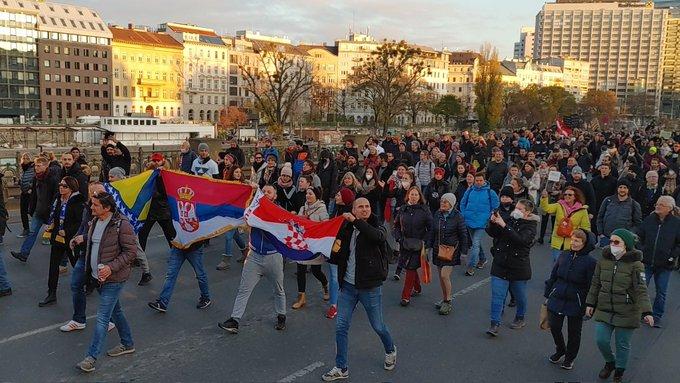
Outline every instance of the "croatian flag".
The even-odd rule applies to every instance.
[[[251,200],[253,190],[252,186],[237,183],[196,176],[174,171],[162,170],[161,176],[166,192],[174,227],[177,233],[172,245],[184,250],[196,242],[217,236],[245,223],[244,218],[244,213]]]
[[[329,258],[337,234],[343,223],[344,219],[340,217],[320,222],[312,221],[300,216],[295,215],[276,205],[258,192],[250,206],[245,213],[246,222],[249,226],[263,230],[266,239],[285,257],[300,263],[311,264],[323,263],[324,258]]]

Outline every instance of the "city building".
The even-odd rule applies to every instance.
[[[338,80],[340,87],[345,90],[341,94],[341,114],[358,124],[366,124],[371,123],[374,119],[373,113],[369,106],[364,104],[347,90],[348,80],[349,76],[353,73],[354,67],[360,66],[363,61],[369,58],[372,54],[382,44],[368,34],[360,33],[351,31],[349,35],[346,39],[339,39],[334,42],[338,52],[338,63],[339,71]]]
[[[519,41],[514,44],[514,50],[513,59],[517,60],[521,60],[530,59],[533,57],[534,45],[535,27],[531,26],[522,26],[520,32],[520,36]]]
[[[183,57],[183,45],[168,34],[160,32],[153,32],[144,27],[135,28],[132,24],[125,28],[110,25],[113,39],[112,50],[113,64],[113,116],[123,116],[129,114],[143,114],[158,117],[162,120],[182,120],[182,89],[184,72]]]
[[[255,115],[254,108],[254,100],[253,96],[249,91],[241,70],[254,71],[259,65],[259,57],[253,47],[253,42],[242,37],[223,37],[222,40],[228,47],[230,53],[229,60],[229,84],[228,105],[242,108],[250,114],[253,120]]]
[[[182,118],[189,121],[203,121],[218,122],[221,111],[228,105],[227,97],[228,93],[229,67],[229,47],[214,30],[187,24],[167,23],[161,25],[158,32],[165,32],[183,45],[183,65],[182,72],[183,89],[182,93],[183,111]]]
[[[661,103],[660,111],[661,115],[672,118],[676,118],[680,117],[680,0],[675,0],[671,1],[656,1],[654,5],[658,8],[667,8],[669,11],[664,49],[663,62],[663,73]]]
[[[523,88],[533,84],[543,87],[554,86],[562,87],[579,101],[588,92],[589,74],[590,63],[584,61],[580,61],[558,58],[529,61],[505,61],[501,62],[503,82],[507,84],[513,84]]]
[[[89,8],[64,4],[33,2],[34,8],[38,10],[38,23],[39,37],[37,42],[40,71],[40,93],[41,113],[43,120],[72,122],[79,116],[111,116],[111,32],[98,14]]]
[[[19,122],[40,117],[39,68],[37,54],[37,42],[38,4],[31,1],[5,0],[0,5],[0,118],[14,118]]]
[[[474,118],[474,108],[476,97],[474,89],[477,74],[479,67],[481,56],[477,53],[469,51],[461,52],[450,52],[449,58],[448,71],[447,93],[456,96],[462,104],[468,118]]]
[[[306,51],[312,61],[312,74],[314,78],[315,85],[312,89],[311,100],[311,111],[315,119],[334,121],[342,107],[341,103],[344,90],[340,88],[339,79],[339,64],[338,51],[336,46],[300,44],[299,48]]]
[[[614,2],[575,0],[557,0],[556,2],[546,3],[536,17],[534,52],[534,59],[543,59],[557,57],[590,62],[589,88],[614,92],[617,96],[620,106],[625,109],[628,96],[645,94],[658,112],[661,93],[663,50],[668,14],[668,9],[654,8],[653,4],[636,1]]]

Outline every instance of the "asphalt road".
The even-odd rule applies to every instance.
[[[157,229],[152,232],[148,248],[154,279],[148,287],[136,286],[142,271],[135,269],[122,294],[123,307],[132,329],[137,353],[117,358],[100,357],[94,374],[83,374],[74,368],[89,347],[98,300],[96,292],[88,298],[88,327],[83,331],[62,334],[57,328],[71,318],[70,272],[60,280],[57,305],[40,309],[37,304],[46,293],[49,247],[37,243],[27,264],[21,264],[9,255],[9,250],[18,248],[20,240],[8,233],[1,251],[14,289],[14,295],[0,299],[0,381],[15,382],[156,381],[199,382],[320,382],[320,375],[333,366],[335,353],[334,322],[325,318],[320,286],[312,276],[308,276],[308,305],[301,311],[288,310],[287,330],[276,332],[270,284],[264,279],[252,296],[238,335],[229,334],[215,326],[231,312],[240,276],[240,264],[225,272],[215,271],[223,246],[222,238],[213,239],[206,251],[205,261],[214,305],[206,310],[197,310],[198,287],[188,263],[184,265],[167,314],[161,314],[147,308],[147,302],[154,300],[160,292],[166,267],[167,245]],[[544,281],[551,265],[548,245],[536,246],[532,251],[533,278],[529,285],[528,326],[519,331],[502,326],[500,337],[491,340],[487,335],[490,292],[488,266],[472,277],[465,277],[461,268],[454,270],[453,284],[456,293],[453,313],[446,317],[436,314],[433,303],[441,297],[436,277],[406,309],[398,305],[403,282],[385,281],[383,297],[386,321],[398,347],[397,368],[390,373],[382,369],[383,353],[381,343],[371,329],[361,306],[356,310],[350,334],[350,382],[593,382],[603,362],[595,346],[592,322],[585,322],[580,355],[572,371],[563,371],[546,360],[553,351],[552,337],[537,326]],[[678,273],[673,273],[663,329],[642,328],[635,333],[626,381],[679,382],[675,370],[680,347]],[[291,263],[285,269],[285,285],[289,308],[296,296],[295,268]],[[107,339],[107,349],[119,342],[114,330]],[[513,320],[514,309],[506,309],[504,320],[509,323]],[[16,234],[19,228],[15,223],[12,228]]]

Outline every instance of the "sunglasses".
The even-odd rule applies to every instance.
[[[59,183],[60,188],[61,187],[66,187],[64,188],[68,187],[68,185],[64,183]]]
[[[614,239],[616,240],[610,240],[610,243],[618,246],[618,245],[622,244],[622,241],[618,240]]]

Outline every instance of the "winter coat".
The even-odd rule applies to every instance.
[[[437,210],[434,215],[431,233],[428,240],[427,248],[432,248],[432,256],[434,265],[439,267],[461,265],[460,254],[467,254],[469,246],[467,229],[462,214],[455,208],[448,213]],[[453,246],[456,248],[452,262],[444,261],[438,258],[440,244],[443,245]]]
[[[599,210],[597,217],[597,232],[602,235],[609,237],[614,230],[621,228],[632,230],[642,222],[641,206],[629,196],[625,201],[620,201],[617,194],[605,198]]]
[[[595,194],[595,210],[599,212],[599,210],[605,198],[609,196],[613,195],[617,193],[617,181],[615,177],[610,175],[606,177],[597,176],[593,178],[590,182]]]
[[[598,262],[595,269],[586,301],[586,306],[596,308],[593,317],[596,321],[606,323],[616,327],[631,328],[638,328],[642,317],[652,314],[651,304],[647,293],[645,271],[642,261],[642,253],[638,250],[629,250],[618,260],[611,254],[610,247],[606,247],[602,253],[602,258]]]
[[[508,173],[508,164],[504,161],[498,163],[492,160],[487,163],[486,167],[486,171],[487,179],[491,187],[494,191],[499,192],[503,185],[504,180]]]
[[[108,171],[113,168],[118,167],[124,169],[126,174],[129,175],[131,166],[131,157],[130,153],[128,149],[125,145],[120,142],[116,142],[116,147],[121,150],[122,155],[108,155],[106,150],[106,146],[101,146],[101,154],[104,165],[102,171],[104,181],[108,181]]]
[[[35,176],[35,167],[33,162],[29,162],[31,163],[21,165],[21,170],[22,170],[20,178],[20,189],[22,193],[28,193],[32,191],[33,183]]]
[[[327,165],[320,163],[317,167],[317,174],[320,180],[321,185],[322,189],[322,199],[327,205],[337,192],[338,184],[336,183],[338,176],[337,168],[333,159],[329,160]]]
[[[428,205],[430,209],[433,214],[440,208],[440,204],[441,196],[449,192],[449,183],[443,179],[438,181],[438,180],[433,179],[428,186],[426,198]]]
[[[328,220],[329,216],[327,211],[326,206],[323,201],[318,200],[311,205],[304,204],[299,210],[298,214],[305,217],[310,220],[318,222]]]
[[[456,189],[454,194],[456,195],[456,204],[457,204],[456,208],[460,210],[460,204],[464,196],[466,191],[470,188],[467,184],[467,181],[463,178],[460,183],[458,185]]]
[[[400,208],[396,214],[394,222],[394,235],[395,239],[400,245],[400,250],[401,256],[408,260],[406,264],[406,269],[411,270],[417,270],[420,266],[420,260],[421,250],[411,251],[404,249],[403,242],[406,238],[421,240],[424,249],[427,243],[432,227],[432,215],[427,205],[421,204],[410,205],[406,203]]]
[[[168,204],[166,190],[163,182],[156,182],[153,195],[151,201],[149,211],[147,217],[148,220],[171,220],[170,208]]]
[[[190,149],[187,153],[182,153],[180,156],[179,165],[180,163],[179,170],[186,173],[192,174],[192,165],[194,161],[198,156],[194,151]]]
[[[503,279],[510,281],[523,281],[531,279],[530,250],[535,241],[538,224],[540,221],[540,217],[532,213],[528,219],[510,219],[504,228],[491,222],[485,231],[493,238],[493,244],[491,248],[493,259],[491,270],[491,275]]]
[[[33,189],[29,203],[29,215],[39,218],[46,222],[48,221],[52,206],[52,204],[57,195],[57,190],[60,180],[59,176],[61,172],[50,169],[47,169],[48,173],[44,179],[39,180],[37,176],[34,180]]]
[[[126,218],[116,211],[104,230],[99,248],[99,254],[97,258],[97,264],[91,264],[90,257],[92,246],[91,240],[93,231],[99,218],[94,218],[91,222],[87,237],[88,239],[86,254],[86,265],[85,276],[91,275],[93,268],[99,264],[103,264],[109,266],[111,270],[111,275],[103,283],[112,283],[125,282],[129,277],[131,270],[131,265],[137,255],[137,240],[133,229],[127,218]]]
[[[244,167],[246,165],[245,162],[245,156],[243,151],[238,145],[234,148],[230,147],[225,150],[225,155],[228,154],[232,155],[240,167]]]
[[[534,172],[531,177],[522,176],[524,186],[527,190],[528,195],[532,202],[536,203],[539,199],[538,200],[539,195],[538,192],[541,186],[541,178],[539,172],[535,171]]]
[[[639,237],[638,247],[643,251],[643,263],[646,265],[669,270],[676,268],[680,257],[680,216],[668,215],[662,222],[656,213],[652,213],[645,218],[635,231]]]
[[[460,210],[468,227],[474,229],[482,229],[486,227],[492,212],[501,204],[498,196],[495,191],[491,190],[488,181],[481,187],[474,185],[465,192],[460,202]]]
[[[76,234],[81,225],[82,211],[84,210],[85,196],[79,193],[72,195],[67,204],[63,224],[63,229],[65,233],[64,238],[65,242],[63,244],[56,241],[59,229],[59,219],[62,203],[60,196],[56,200],[56,205],[52,214],[53,228],[51,232],[50,241],[53,246],[67,247],[70,241]]]
[[[79,187],[78,191],[79,191],[81,195],[86,196],[88,195],[89,177],[85,174],[83,172],[79,163],[75,163],[69,168],[62,168],[61,178],[66,176],[70,176],[74,178],[78,181]]]
[[[584,315],[585,311],[585,304],[593,275],[597,262],[590,254],[595,246],[595,239],[593,235],[589,237],[583,249],[578,251],[570,250],[562,252],[560,256],[554,265],[549,279],[545,281],[545,287],[544,296],[547,300],[548,309],[553,312],[562,315],[573,317],[580,317]]]
[[[428,185],[434,176],[435,164],[429,160],[425,162],[419,160],[415,166],[415,174],[416,185],[422,189],[424,187]]]
[[[645,217],[654,211],[656,202],[662,194],[663,187],[663,183],[660,183],[656,188],[652,189],[648,189],[646,185],[642,187],[635,198],[635,199],[640,205],[643,217]]]
[[[344,279],[350,254],[351,237],[355,228],[359,231],[356,241],[355,256],[355,269],[354,288],[359,289],[371,289],[381,286],[384,280],[383,266],[381,253],[384,243],[387,239],[385,228],[379,224],[376,215],[371,215],[368,220],[361,220],[357,219],[353,222],[345,222],[339,232],[329,262],[338,266],[338,281],[341,290],[345,283]]]
[[[553,203],[548,203],[548,197],[541,197],[540,206],[545,214],[555,215],[555,225],[553,225],[551,241],[551,246],[553,249],[566,250],[570,250],[570,238],[564,238],[557,235],[558,226],[566,215],[564,208],[559,202]],[[573,229],[581,229],[587,231],[591,231],[591,227],[587,209],[588,205],[583,205],[582,207],[572,213],[570,218]]]

